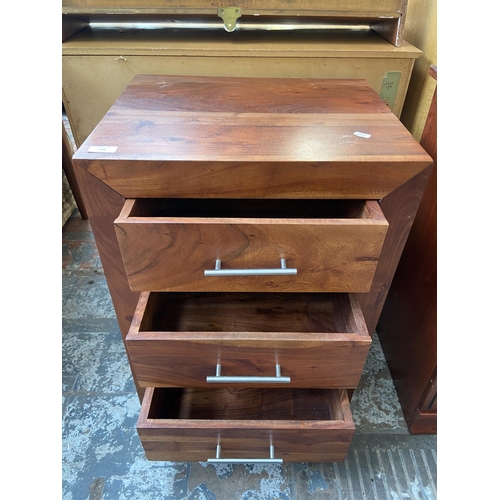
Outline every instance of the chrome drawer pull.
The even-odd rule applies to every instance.
[[[280,365],[276,365],[276,377],[266,376],[221,376],[221,364],[216,364],[216,376],[206,376],[206,383],[290,383],[291,380],[290,377],[281,376],[281,372]]]
[[[281,275],[297,275],[297,268],[286,268],[286,259],[282,258],[281,261],[281,268],[248,269],[221,269],[221,260],[217,259],[215,263],[215,269],[211,270],[204,270],[204,276],[258,276]]]
[[[232,463],[236,464],[253,463],[265,463],[282,464],[284,460],[279,458],[274,458],[274,446],[270,444],[270,458],[260,459],[254,459],[224,458],[220,458],[221,450],[221,446],[217,444],[216,453],[216,457],[207,459],[207,463]]]

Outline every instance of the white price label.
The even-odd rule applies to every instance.
[[[365,133],[357,131],[352,135],[355,135],[359,137],[366,138],[370,138],[371,136],[371,134],[370,134]]]
[[[92,146],[88,149],[87,153],[114,153],[118,150],[116,146]]]

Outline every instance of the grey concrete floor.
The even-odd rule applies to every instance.
[[[289,463],[282,465],[216,465],[201,463],[150,462],[146,459],[135,428],[140,406],[135,389],[118,325],[89,222],[83,221],[76,210],[62,229],[62,367],[62,500],[134,499],[141,500],[237,500],[368,499],[383,500],[412,499],[435,500],[437,484],[436,435],[412,436],[408,432],[382,350],[375,334],[359,387],[355,391],[352,402],[353,415],[357,430],[346,459],[340,463]]]

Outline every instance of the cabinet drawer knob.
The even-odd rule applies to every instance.
[[[262,459],[253,458],[220,458],[221,450],[221,445],[217,445],[215,458],[210,458],[206,461],[209,463],[232,463],[236,464],[253,463],[265,463],[282,464],[284,460],[279,458],[274,458],[274,446],[270,444],[270,457]]]
[[[276,376],[221,376],[221,364],[216,364],[216,376],[206,376],[206,383],[290,383],[291,380],[290,377],[281,376],[281,372],[280,365],[276,364]]]
[[[297,268],[286,268],[286,259],[281,258],[281,268],[245,269],[221,269],[221,260],[217,259],[215,263],[215,269],[204,271],[204,276],[259,276],[282,275],[297,275]]]

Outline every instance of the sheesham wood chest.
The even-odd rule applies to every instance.
[[[355,429],[349,401],[358,383],[382,306],[432,167],[432,161],[370,85],[363,79],[290,79],[136,75],[73,157],[142,406],[137,427],[147,457],[151,460],[227,462],[340,461],[346,456]]]

